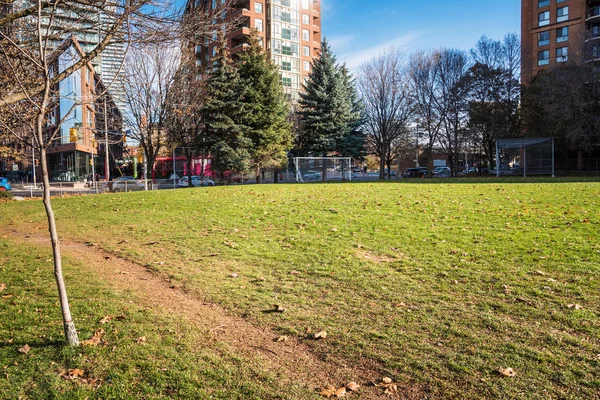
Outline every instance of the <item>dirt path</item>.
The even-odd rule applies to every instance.
[[[199,297],[172,286],[168,280],[136,263],[120,258],[97,247],[69,240],[64,238],[61,242],[61,249],[64,255],[76,259],[85,260],[85,265],[116,289],[128,289],[137,292],[139,305],[182,317],[194,324],[199,331],[212,336],[214,340],[226,343],[233,349],[246,356],[259,358],[264,369],[276,374],[284,382],[291,382],[305,386],[310,392],[330,384],[340,387],[351,381],[356,381],[364,387],[351,398],[375,399],[384,397],[380,388],[366,387],[367,383],[381,377],[380,373],[366,363],[355,360],[322,360],[304,344],[290,337],[287,341],[278,342],[274,340],[278,335],[267,329],[258,328],[243,318],[230,315],[218,305],[206,303]],[[13,228],[0,228],[0,236],[23,244],[50,247],[50,240],[42,231],[23,226]],[[401,398],[423,398],[410,388],[398,388],[403,392]]]

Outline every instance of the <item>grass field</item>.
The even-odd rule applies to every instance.
[[[460,183],[388,183],[238,186],[56,199],[55,204],[61,237],[83,242],[91,242],[112,253],[147,266],[189,292],[213,302],[255,325],[304,343],[318,358],[368,366],[431,398],[485,399],[490,398],[600,398],[600,200],[600,183],[594,181],[574,182],[482,182],[465,180]],[[4,299],[0,308],[6,315],[21,309],[31,325],[19,330],[20,318],[0,326],[0,364],[12,364],[19,357],[8,337],[19,343],[35,340],[44,348],[39,356],[55,370],[88,354],[59,348],[60,322],[57,315],[41,318],[35,308],[48,309],[54,304],[53,287],[44,287],[40,300],[9,305]],[[96,321],[111,308],[120,308],[122,299],[108,288],[98,291],[91,275],[89,284],[74,278],[72,271],[66,283],[76,282],[72,300],[77,327],[93,331],[90,321]],[[219,363],[210,345],[205,356],[194,353],[186,359],[171,349],[160,349],[177,381],[193,396],[195,386],[219,390],[222,381],[201,375],[188,376],[186,365]],[[36,284],[36,260],[33,253],[20,261],[14,243],[2,241],[2,280],[24,293]],[[267,373],[238,367],[244,362],[228,363],[226,354],[221,366],[245,385],[233,388],[231,397],[271,398],[280,392],[275,379],[266,389]],[[4,229],[43,233],[44,214],[40,202],[0,203]],[[131,349],[113,358],[108,350],[93,353],[99,377],[149,361]],[[163,381],[150,373],[130,388],[126,371],[121,379],[101,386],[98,398],[122,391],[136,397],[136,390],[154,390],[165,396]],[[53,374],[34,393],[63,393],[65,383]],[[0,380],[0,392],[30,378],[9,372],[9,380]],[[504,379],[497,369],[511,367],[517,376]],[[312,340],[312,332],[328,331],[326,340]],[[178,334],[187,344],[194,336],[184,328]],[[275,303],[288,309],[284,314],[268,312]],[[168,330],[161,333],[167,347],[171,336]],[[177,316],[159,316],[172,325]],[[22,366],[30,373],[47,368]],[[281,398],[302,398],[302,393]]]

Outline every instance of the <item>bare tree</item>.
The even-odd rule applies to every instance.
[[[197,17],[195,27],[183,32],[173,23],[181,17],[177,7],[160,0],[129,0],[125,2],[110,0],[99,0],[92,2],[82,0],[6,2],[0,11],[0,96],[0,129],[8,133],[12,139],[34,147],[39,154],[44,189],[43,199],[53,251],[55,280],[58,288],[66,344],[78,346],[79,340],[71,314],[65,284],[62,273],[62,261],[58,234],[50,194],[50,182],[46,150],[59,137],[61,126],[75,108],[95,99],[71,99],[73,106],[59,119],[52,116],[52,112],[60,101],[59,83],[78,71],[91,67],[91,62],[103,53],[110,44],[119,44],[127,47],[133,43],[155,43],[196,31],[206,35],[214,29],[211,18]],[[53,65],[57,57],[74,43],[67,40],[73,35],[86,39],[97,32],[97,37],[84,49],[79,48],[65,67],[57,68]],[[230,2],[226,2],[222,7],[227,7]]]
[[[468,82],[466,78],[468,67],[468,61],[467,54],[463,51],[452,49],[445,49],[440,51],[435,67],[436,74],[439,84],[441,98],[439,103],[443,110],[443,121],[441,133],[438,139],[441,147],[447,155],[450,162],[452,173],[456,175],[458,167],[457,163],[460,151],[464,148],[465,142],[465,131],[468,105],[467,98],[469,91]]]
[[[201,109],[204,103],[205,95],[205,81],[202,77],[202,68],[196,65],[196,58],[193,48],[182,48],[181,60],[173,80],[173,85],[166,99],[166,136],[167,144],[174,148],[178,147],[182,149],[186,157],[189,168],[187,169],[188,187],[193,187],[192,178],[192,163],[194,155],[200,150],[201,156],[201,180],[204,180],[205,170],[204,166],[206,157],[210,148],[210,144],[205,132],[201,117]]]
[[[404,62],[404,55],[398,49],[391,49],[386,53],[362,65],[358,79],[358,87],[363,99],[365,110],[365,126],[367,133],[367,142],[371,149],[380,159],[380,179],[385,179],[385,167],[388,171],[388,178],[391,178],[391,162],[397,151],[394,145],[398,143],[401,137],[407,134],[406,125],[412,114],[413,108],[409,91],[409,86],[406,66]]]
[[[171,43],[157,43],[130,50],[125,65],[125,99],[128,109],[125,119],[130,129],[129,137],[138,142],[142,148],[145,155],[148,168],[152,169],[154,162],[166,143],[166,135],[165,126],[167,114],[167,100],[173,86],[175,74],[179,65],[179,48]],[[147,178],[147,170],[145,174]]]
[[[440,51],[433,51],[429,52],[420,52],[415,54],[411,57],[409,67],[410,81],[410,87],[415,111],[414,115],[417,119],[417,125],[422,128],[426,138],[425,153],[427,167],[431,164],[433,149],[438,140],[439,135],[442,128],[446,112],[441,95],[442,88],[438,75],[437,65],[441,56]]]

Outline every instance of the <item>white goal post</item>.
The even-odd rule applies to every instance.
[[[293,160],[295,171],[295,175],[296,181],[302,183],[306,182],[327,181],[352,181],[352,170],[351,172],[352,160],[350,157],[295,157]]]

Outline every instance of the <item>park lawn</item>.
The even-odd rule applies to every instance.
[[[0,283],[4,284],[0,299],[0,399],[141,399],[166,398],[213,399],[270,399],[281,398],[280,393],[291,393],[291,397],[307,396],[305,388],[279,386],[274,377],[257,366],[258,360],[245,359],[227,346],[199,333],[189,322],[175,316],[161,315],[135,304],[140,293],[114,290],[79,262],[65,257],[65,274],[80,340],[90,339],[98,329],[103,329],[102,344],[97,346],[65,347],[58,299],[52,273],[51,252],[16,244],[0,238]],[[115,318],[105,324],[99,322],[107,315]],[[31,349],[25,353],[19,352],[26,345]]]
[[[321,357],[372,365],[401,384],[414,386],[436,398],[591,398],[600,396],[600,205],[598,199],[600,183],[592,180],[543,182],[463,180],[459,182],[375,183],[241,186],[108,195],[58,199],[54,202],[61,236],[90,242],[147,266],[253,323],[305,341]],[[44,214],[40,202],[0,204],[7,228],[29,224],[28,230],[43,229]],[[516,376],[506,379],[497,372],[501,368],[514,368]],[[311,340],[313,331],[327,330],[326,340]],[[276,304],[288,309],[284,314],[267,312]],[[86,311],[75,312],[75,319]]]

